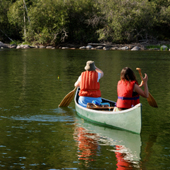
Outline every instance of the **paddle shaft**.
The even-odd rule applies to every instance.
[[[142,81],[143,81],[142,72],[141,74],[141,69],[137,68],[138,71]]]
[[[149,98],[148,96],[147,100],[150,106],[155,107],[157,108],[158,106],[155,100],[151,94],[149,92]],[[136,70],[138,70],[140,76],[142,81],[143,81],[142,72],[141,74],[141,69],[140,68],[136,68]]]

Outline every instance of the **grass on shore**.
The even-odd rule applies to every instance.
[[[163,45],[150,45],[145,48],[149,49],[160,49],[162,51],[168,51],[170,47],[170,45],[168,44],[164,45],[167,46],[167,48],[164,48],[162,47]]]

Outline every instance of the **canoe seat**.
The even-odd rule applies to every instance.
[[[110,107],[110,105],[106,104],[104,106],[104,104],[100,106],[97,105],[93,103],[87,103],[87,108],[97,110],[107,110],[111,111],[115,108],[114,107]]]
[[[110,103],[101,103],[102,106],[107,107],[107,106],[110,107]]]

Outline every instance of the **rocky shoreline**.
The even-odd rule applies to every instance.
[[[164,45],[166,44],[170,44],[169,42],[160,42],[156,44],[142,43],[123,44],[113,44],[109,43],[105,44],[106,43],[89,43],[85,46],[76,45],[70,44],[64,45],[60,45],[56,47],[52,46],[35,45],[37,46],[23,45],[7,44],[0,42],[0,49],[8,48],[13,49],[27,49],[32,48],[49,49],[77,49],[98,50],[96,49],[105,50],[125,50],[134,51],[145,50],[166,51],[170,51],[170,49],[167,47],[170,45]]]

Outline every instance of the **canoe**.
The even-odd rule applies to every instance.
[[[78,96],[79,90],[79,88],[77,88],[76,93],[74,98],[75,106],[75,107],[77,114],[78,115],[82,118],[90,122],[100,125],[113,128],[121,129],[135,133],[140,134],[141,130],[141,120],[142,104],[140,103],[129,109],[124,110],[120,111],[113,111],[113,109],[108,109],[111,108],[116,105],[115,104],[116,102],[103,98],[102,99],[102,103],[109,103],[111,107],[99,109],[91,109],[83,107],[78,104],[79,94]]]

